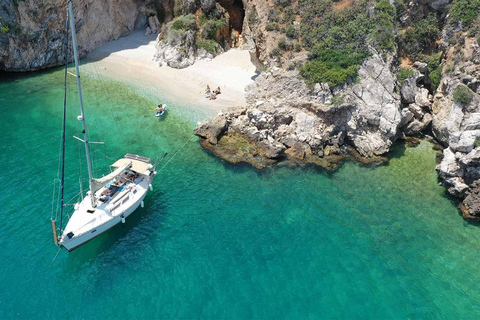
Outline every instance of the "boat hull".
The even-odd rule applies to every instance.
[[[122,222],[122,218],[126,218],[134,212],[138,207],[146,196],[146,191],[139,199],[126,210],[122,213],[113,217],[108,221],[103,224],[98,226],[93,230],[89,232],[83,234],[79,236],[76,236],[71,239],[67,241],[63,241],[60,245],[68,251],[70,252],[90,241],[102,234],[121,222]]]

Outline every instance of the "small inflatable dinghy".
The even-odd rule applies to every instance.
[[[162,116],[167,110],[167,106],[166,104],[162,104],[162,106],[164,110],[161,112],[156,112],[155,116],[158,117]]]

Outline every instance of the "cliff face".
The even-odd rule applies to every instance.
[[[435,96],[435,101],[433,105],[433,132],[438,141],[446,147],[443,152],[443,161],[436,167],[440,177],[450,193],[461,199],[465,199],[461,206],[464,217],[470,220],[480,222],[480,80],[480,47],[476,39],[472,37],[463,38],[466,34],[460,33],[462,45],[453,45],[448,48],[441,84]]]
[[[65,22],[68,3],[64,0],[49,0],[43,1],[27,0],[23,1],[3,0],[0,9],[0,23],[2,27],[0,31],[0,70],[17,71],[28,71],[64,64]],[[138,6],[135,0],[107,0],[103,1],[85,0],[74,1],[74,11],[80,55],[83,56],[103,43],[129,33],[133,31],[138,14]]]

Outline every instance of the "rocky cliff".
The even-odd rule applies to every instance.
[[[0,70],[15,71],[28,71],[60,65],[64,63],[65,24],[67,8],[67,0],[51,0],[41,1],[27,0],[23,1],[3,0],[0,6]],[[83,0],[74,1],[74,10],[80,57],[105,42],[127,34],[133,31],[136,26],[143,28],[146,23],[147,17],[155,6],[155,2],[130,0],[107,0],[103,1]]]
[[[464,37],[460,44],[449,46],[441,84],[436,93],[433,108],[433,133],[439,142],[446,147],[443,152],[443,161],[436,167],[440,177],[450,193],[461,199],[465,199],[461,207],[464,217],[471,220],[480,221],[480,95],[480,46],[474,37],[465,37],[465,33],[460,33],[460,37]]]

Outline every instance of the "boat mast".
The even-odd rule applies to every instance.
[[[85,122],[83,102],[82,95],[80,78],[79,69],[78,52],[77,51],[76,36],[74,20],[73,11],[73,6],[71,1],[69,1],[68,4],[70,26],[72,34],[72,37],[74,56],[78,89],[80,106],[81,111],[81,115],[76,118],[82,122],[83,128],[83,141],[85,146],[87,165],[89,177],[89,187],[91,195],[91,201],[92,207],[95,207],[95,197],[94,192],[92,186],[93,179],[89,149],[88,139],[86,131],[86,126]]]
[[[64,193],[65,171],[65,154],[66,132],[66,118],[67,96],[67,86],[68,64],[69,59],[68,54],[68,42],[69,44],[68,38],[69,26],[68,21],[69,15],[67,11],[66,33],[65,40],[66,41],[65,48],[65,61],[64,84],[64,100],[63,111],[62,134],[62,156],[61,179],[61,187],[60,222],[60,233],[62,233],[63,224],[64,200]]]

